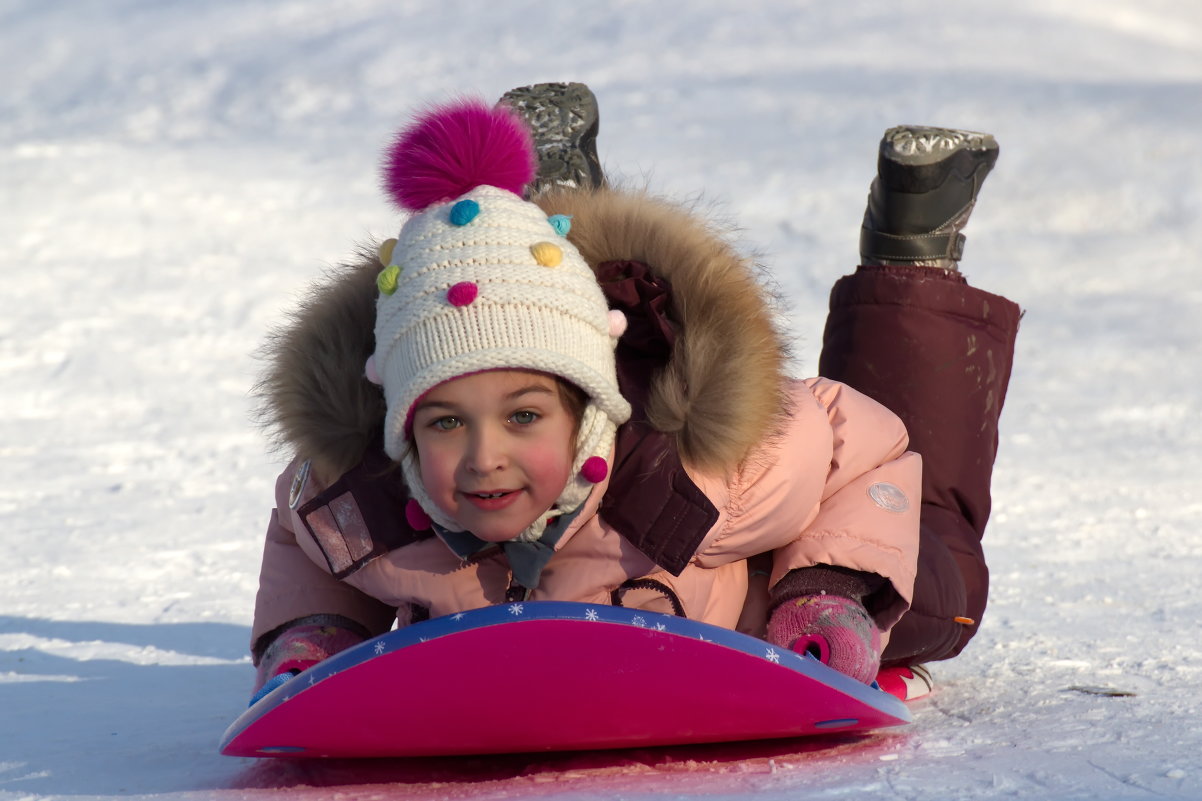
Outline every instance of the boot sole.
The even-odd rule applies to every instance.
[[[582,188],[596,188],[604,185],[604,176],[596,151],[596,139],[599,128],[599,111],[594,93],[583,83],[545,83],[510,90],[503,95],[500,102],[517,112],[531,129],[538,158],[538,175],[530,190],[531,196],[553,186],[564,185]]]
[[[999,150],[997,142],[991,134],[962,130],[921,126],[898,126],[887,131],[881,141],[877,174],[889,189],[915,194],[930,192],[942,186],[951,175],[967,180],[982,171],[976,182],[977,187],[997,161]]]

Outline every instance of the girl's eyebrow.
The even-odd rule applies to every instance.
[[[531,384],[517,389],[503,396],[505,401],[512,401],[527,394],[540,394],[553,395],[554,391],[545,385],[537,384]],[[430,408],[437,407],[453,411],[457,409],[456,405],[449,401],[445,401],[434,398],[420,401],[414,408],[414,413]]]
[[[531,384],[508,393],[505,397],[506,400],[512,400],[529,393],[554,394],[553,389],[541,384]]]
[[[413,410],[414,415],[418,412],[423,411],[429,408],[440,407],[449,410],[454,410],[455,407],[451,403],[437,400],[423,400],[416,405]]]

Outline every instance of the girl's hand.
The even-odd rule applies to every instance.
[[[252,703],[300,672],[337,653],[360,643],[366,638],[349,627],[357,625],[350,621],[334,616],[314,616],[298,620],[276,637],[266,649],[259,662],[255,690]],[[339,621],[345,621],[346,626],[338,625]]]
[[[857,601],[840,596],[823,594],[798,597],[781,604],[773,611],[768,624],[768,641],[800,653],[809,653],[825,664],[867,684],[875,680],[880,664],[880,632],[864,607]]]

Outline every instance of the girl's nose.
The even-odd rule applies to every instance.
[[[482,429],[477,429],[471,438],[466,456],[466,465],[471,472],[479,474],[486,474],[494,472],[504,467],[506,459],[502,439],[496,432]]]

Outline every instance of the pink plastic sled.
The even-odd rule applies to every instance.
[[[561,751],[764,739],[873,729],[909,723],[910,713],[898,699],[847,677],[814,660],[742,634],[681,618],[610,606],[557,602],[526,602],[489,607],[408,626],[369,641],[318,664],[255,703],[228,728],[220,746],[223,755],[263,757],[353,757],[420,756]]]

